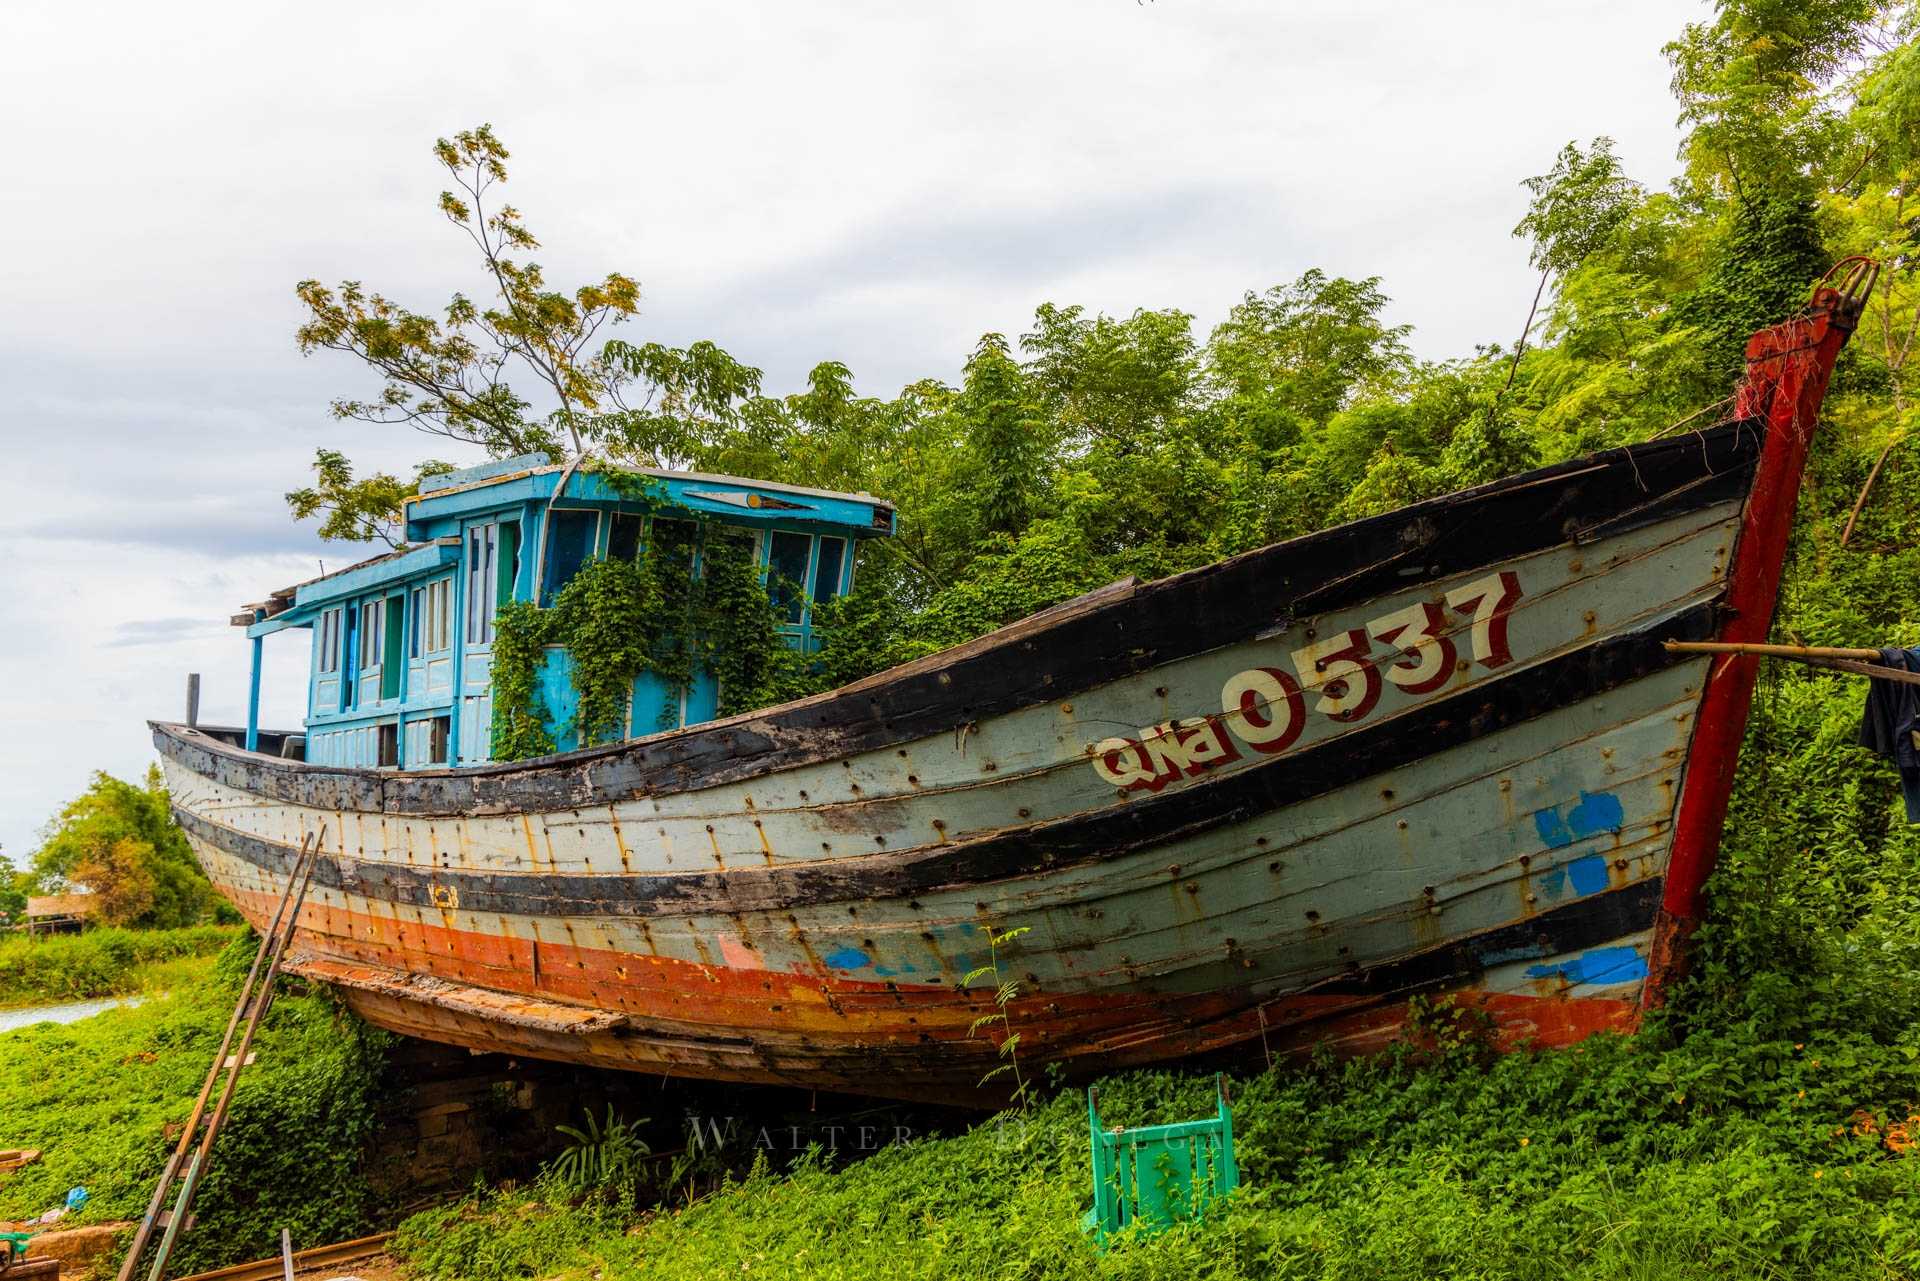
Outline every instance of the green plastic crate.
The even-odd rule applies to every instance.
[[[1094,1203],[1081,1224],[1102,1245],[1114,1234],[1139,1224],[1141,1232],[1156,1232],[1183,1223],[1203,1221],[1211,1208],[1240,1184],[1233,1148],[1232,1119],[1224,1079],[1216,1076],[1217,1114],[1214,1118],[1130,1129],[1104,1127],[1097,1111],[1097,1090],[1088,1089]]]
[[[0,1271],[26,1259],[31,1234],[23,1232],[0,1232]]]

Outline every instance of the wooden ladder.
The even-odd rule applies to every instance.
[[[117,1281],[131,1281],[157,1229],[164,1231],[147,1275],[148,1281],[161,1281],[180,1234],[188,1225],[194,1194],[209,1165],[214,1144],[223,1125],[242,1070],[247,1065],[253,1038],[271,1002],[273,987],[287,949],[293,938],[325,834],[324,824],[317,834],[303,835],[300,850],[269,927],[264,933],[192,1112],[167,1163],[118,1272]],[[225,1081],[210,1116],[207,1107],[217,1082]],[[162,1211],[169,1193],[179,1185],[171,1211]],[[235,1030],[241,1030],[238,1047],[234,1047]]]

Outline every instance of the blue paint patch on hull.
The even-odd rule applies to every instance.
[[[1608,872],[1606,859],[1598,854],[1589,854],[1568,864],[1566,868],[1567,875],[1575,893],[1582,896],[1603,892],[1608,888]]]
[[[861,948],[845,947],[828,954],[823,959],[828,966],[840,969],[855,969],[864,968],[872,964],[871,958]]]
[[[1571,985],[1617,985],[1644,980],[1648,974],[1648,963],[1636,948],[1629,946],[1616,946],[1588,950],[1576,958],[1528,967],[1527,976],[1534,979],[1563,978]]]
[[[1557,809],[1540,810],[1533,815],[1539,838],[1550,848],[1561,848],[1604,833],[1621,831],[1624,821],[1624,804],[1615,793],[1582,791],[1578,802],[1571,806],[1564,815]]]

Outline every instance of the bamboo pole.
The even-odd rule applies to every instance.
[[[130,1281],[150,1241],[167,1196],[192,1148],[215,1085],[223,1071],[236,1030],[251,999],[254,985],[274,940],[279,934],[285,911],[294,894],[297,876],[290,875],[268,929],[262,932],[254,960],[241,987],[220,1044],[180,1138],[161,1175],[147,1209],[122,1262],[116,1281]],[[295,871],[307,861],[311,834],[303,837]]]
[[[1721,653],[1748,654],[1768,657],[1842,659],[1876,662],[1880,659],[1881,651],[1877,649],[1861,648],[1802,646],[1749,643],[1691,642],[1669,640],[1663,644],[1668,652],[1685,653]]]
[[[1685,642],[1668,640],[1663,644],[1668,653],[1717,654],[1779,658],[1822,669],[1835,670],[1889,682],[1920,685],[1920,673],[1879,665],[1880,651],[1864,649],[1708,642]]]
[[[215,1142],[222,1128],[256,1031],[271,1003],[274,985],[284,957],[299,926],[299,918],[321,851],[325,828],[312,843],[310,855],[290,869],[290,882],[297,882],[296,893],[281,930],[275,936],[265,974],[252,1000],[252,1007],[212,1116],[207,1120],[204,1134],[187,1167],[167,1225],[148,1275],[148,1281],[162,1281],[179,1233],[184,1229],[200,1179],[207,1168]]]

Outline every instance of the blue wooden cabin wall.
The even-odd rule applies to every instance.
[[[483,763],[491,757],[491,612],[475,615],[475,595],[501,602],[533,598],[535,553],[548,508],[538,482],[553,476],[506,476],[497,484],[415,500],[407,532],[428,545],[303,587],[295,605],[312,629],[307,758],[318,765],[415,767]],[[822,497],[807,520],[756,511],[750,521],[707,501],[702,536],[719,526],[751,530],[761,566],[778,557],[786,574],[807,586],[799,596],[776,589],[776,602],[787,611],[782,630],[789,644],[808,653],[819,647],[812,630],[812,599],[850,591],[856,538],[877,531],[874,503]],[[552,515],[542,599],[548,605],[580,566],[611,553],[627,554],[645,538],[637,511],[591,477],[584,477]],[[626,731],[634,737],[715,718],[719,689],[712,673],[701,667],[683,698],[647,672],[636,679]],[[572,724],[577,705],[569,653],[552,646],[536,672],[536,686],[560,750],[579,746]],[[368,646],[369,627],[381,642],[376,661]],[[447,620],[429,628],[442,608]]]

